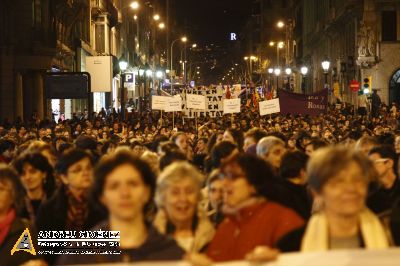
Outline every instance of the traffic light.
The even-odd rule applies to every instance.
[[[362,93],[365,94],[369,94],[371,92],[372,88],[372,76],[369,76],[363,79]]]

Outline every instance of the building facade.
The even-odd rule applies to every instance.
[[[166,67],[166,36],[158,28],[156,23],[153,19],[153,14],[160,13],[164,9],[158,1],[140,1],[140,8],[135,11],[129,6],[133,1],[125,0],[3,0],[0,5],[0,122],[7,120],[11,122],[18,120],[28,120],[33,116],[41,119],[50,117],[55,110],[64,114],[66,118],[70,118],[73,112],[82,112],[88,108],[88,101],[84,99],[80,100],[45,100],[44,76],[49,72],[81,72],[86,71],[86,58],[90,56],[111,56],[113,64],[112,83],[112,91],[93,93],[93,108],[98,111],[102,107],[120,107],[120,80],[118,60],[123,58],[128,61],[131,72],[134,66],[144,69],[146,65],[154,70],[162,66]],[[143,96],[145,88],[150,88],[151,80],[147,79],[126,93],[126,99]],[[96,87],[91,89],[96,92]]]
[[[309,89],[314,91],[324,87],[324,74],[320,63],[326,58],[332,63],[328,75],[328,82],[332,89],[334,83],[338,83],[340,90],[339,96],[342,100],[355,104],[358,92],[354,92],[349,88],[349,84],[352,79],[359,81],[362,87],[366,79],[371,79],[372,89],[377,89],[382,101],[388,104],[394,102],[400,103],[399,73],[400,63],[398,59],[400,55],[400,32],[399,27],[400,1],[396,0],[331,0],[327,1],[311,0],[302,0],[303,10],[303,61],[310,66]]]

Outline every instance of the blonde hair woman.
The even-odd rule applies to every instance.
[[[176,162],[164,169],[159,178],[156,190],[156,203],[159,209],[153,224],[161,233],[173,236],[179,245],[188,252],[201,252],[213,238],[215,231],[213,225],[208,219],[206,214],[203,209],[198,207],[201,197],[201,189],[203,181],[203,177],[199,171],[193,166],[187,162]]]

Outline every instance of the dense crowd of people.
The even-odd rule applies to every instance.
[[[400,187],[398,162],[400,151],[400,114],[395,106],[389,107],[382,105],[369,117],[364,111],[359,114],[352,105],[339,104],[316,117],[278,114],[260,117],[257,109],[247,107],[239,114],[216,118],[204,117],[188,119],[179,114],[164,114],[156,112],[133,113],[122,122],[116,113],[108,114],[102,111],[89,117],[84,113],[58,123],[33,117],[28,121],[11,124],[6,121],[0,126],[0,257],[3,265],[18,265],[28,262],[40,265],[76,264],[185,259],[202,266],[214,261],[247,260],[272,260],[284,252],[298,251],[303,252],[358,248],[381,249],[400,245]],[[25,251],[10,257],[10,251],[27,226],[35,239],[38,231],[86,230],[109,230],[121,232],[120,255],[46,255],[32,256]]]

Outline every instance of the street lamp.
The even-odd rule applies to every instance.
[[[279,76],[281,72],[281,69],[278,67],[274,69],[274,73],[276,77],[276,87],[278,90],[279,82]]]
[[[159,71],[156,72],[156,76],[158,79],[162,79],[163,75],[163,72],[159,70]]]
[[[140,6],[138,2],[139,1],[133,1],[130,5],[131,8],[135,10],[137,10]]]
[[[304,66],[303,65],[300,69],[301,75],[302,73],[302,78],[301,89],[304,94],[305,94],[305,81],[306,81],[305,79],[308,72],[308,67]]]
[[[273,42],[275,41],[270,41],[269,44],[269,46],[274,47],[272,46],[276,46],[276,63],[278,67],[279,65],[279,49],[282,49],[284,47],[284,43],[283,41]]]
[[[173,47],[176,42],[180,40],[181,42],[185,43],[187,42],[187,38],[188,37],[184,36],[183,37],[176,39],[171,43],[171,48],[170,69],[171,88],[171,93],[173,93],[173,73],[174,75],[173,70]]]
[[[285,25],[286,24],[282,21],[278,21],[277,23],[277,27],[279,28],[283,28]]]
[[[123,121],[125,118],[125,109],[124,90],[124,86],[125,76],[125,72],[128,66],[128,63],[123,59],[122,58],[120,62],[119,60],[120,76],[121,77],[120,84],[120,96],[121,114],[121,120]]]
[[[274,70],[273,68],[268,68],[268,73],[271,74],[275,71]]]
[[[157,21],[161,18],[160,17],[158,14],[155,14],[153,17],[154,20]]]
[[[161,24],[160,22],[158,26],[160,29],[164,29],[165,28],[165,24],[161,22]]]
[[[152,77],[153,73],[154,72],[150,69],[147,69],[146,72],[146,76],[148,77]]]
[[[330,66],[330,61],[328,59],[324,59],[321,64],[324,72],[325,80],[325,87],[327,87],[328,83],[328,78],[327,80],[328,73]]]
[[[289,67],[285,69],[286,76],[287,75],[291,75],[292,72],[291,67],[290,69]]]

